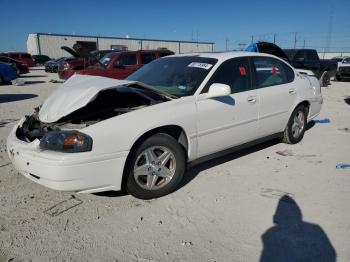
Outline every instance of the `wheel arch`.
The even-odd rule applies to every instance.
[[[137,147],[141,145],[143,141],[144,141],[148,138],[156,134],[163,133],[171,136],[179,142],[183,149],[185,154],[186,160],[189,158],[189,138],[186,133],[184,129],[181,126],[177,125],[164,125],[151,129],[144,133],[135,140],[130,150],[128,155],[124,166],[121,187],[121,189],[124,190],[126,189],[127,176],[129,172],[129,163],[131,159],[132,153]]]
[[[304,99],[304,100],[299,101],[293,108],[294,109],[290,112],[289,117],[291,116],[296,108],[301,105],[305,107],[307,110],[307,116],[309,115],[310,109],[311,104],[309,100]]]

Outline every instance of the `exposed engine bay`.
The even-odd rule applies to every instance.
[[[47,123],[40,121],[39,116],[40,108],[35,108],[34,114],[25,116],[25,120],[22,125],[17,128],[16,133],[17,138],[28,143],[37,139],[41,139],[46,132],[69,130],[78,130],[107,119],[123,114],[127,113],[146,107],[163,102],[168,101],[169,99],[161,95],[146,89],[139,88],[136,84],[135,86],[121,86],[117,88],[109,89],[99,92],[94,99],[85,106],[63,117],[57,121],[52,123]]]

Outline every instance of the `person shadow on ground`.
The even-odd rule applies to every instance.
[[[280,198],[276,211],[273,218],[274,226],[267,230],[262,236],[263,246],[263,250],[260,258],[260,262],[312,262],[332,262],[336,261],[336,252],[330,241],[325,233],[319,225],[309,223],[302,220],[302,213],[295,200],[285,194],[284,196]]]

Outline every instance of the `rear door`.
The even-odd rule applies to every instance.
[[[209,81],[198,97],[197,106],[197,123],[198,155],[200,157],[226,149],[255,139],[258,125],[258,114],[259,102],[256,89],[252,88],[252,74],[250,68],[248,57],[240,57],[225,61],[220,66]],[[231,94],[226,97],[211,98],[209,99],[205,98],[205,93],[207,93],[211,84],[220,83],[229,85],[231,88]]]
[[[252,66],[255,72],[255,79],[254,84],[258,91],[259,105],[259,117],[258,138],[264,137],[270,135],[283,131],[289,118],[289,114],[291,107],[295,104],[297,97],[297,89],[294,83],[294,72],[290,66],[283,62],[277,59],[272,57],[257,56],[252,58]]]

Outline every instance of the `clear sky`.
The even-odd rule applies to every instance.
[[[108,36],[178,40],[210,41],[215,42],[214,50],[238,49],[240,44],[250,44],[252,35],[257,40],[273,41],[274,35],[277,44],[283,47],[293,47],[296,35],[296,47],[304,47],[320,49],[329,47],[333,51],[350,51],[350,0],[304,0],[284,1],[269,0],[231,1],[210,0],[193,1],[175,0],[171,1],[147,0],[108,1],[104,0],[60,0],[56,1],[34,0],[0,0],[0,51],[26,51],[26,41],[28,33],[40,32],[45,33],[53,33]]]

